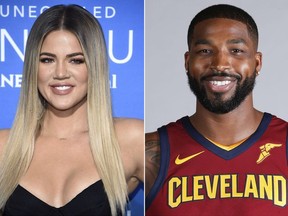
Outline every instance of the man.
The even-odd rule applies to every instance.
[[[288,152],[287,135],[287,122],[267,113],[263,113],[254,108],[252,94],[256,78],[260,71],[262,64],[262,54],[257,51],[258,45],[258,33],[257,26],[252,17],[241,9],[230,5],[214,5],[203,10],[194,17],[190,24],[188,32],[188,50],[185,54],[185,64],[190,88],[197,98],[196,111],[192,116],[183,118],[160,128],[155,132],[146,135],[146,177],[145,181],[146,199],[146,215],[269,215],[288,215],[287,200],[287,180],[288,176],[287,157]]]

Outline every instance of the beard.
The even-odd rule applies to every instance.
[[[187,73],[188,79],[188,83],[192,92],[193,92],[197,99],[202,105],[204,107],[211,112],[218,114],[223,114],[228,113],[238,107],[244,100],[252,91],[255,85],[256,75],[256,70],[251,76],[246,78],[241,84],[241,80],[237,79],[236,89],[234,93],[229,99],[225,100],[222,99],[222,97],[223,93],[214,93],[214,98],[209,100],[207,92],[204,86],[198,81],[188,72]],[[220,76],[226,76],[228,75],[224,73],[220,73]]]

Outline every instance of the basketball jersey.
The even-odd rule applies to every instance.
[[[229,151],[223,149],[213,144],[199,133],[192,125],[187,116],[175,122],[162,127],[158,131],[160,137],[161,157],[160,167],[158,176],[146,199],[146,216],[157,215],[175,215],[179,216],[183,215],[232,216],[243,216],[288,215],[287,194],[288,164],[287,122],[269,114],[265,113],[261,122],[256,131],[245,141],[240,145]]]

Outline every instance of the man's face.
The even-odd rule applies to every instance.
[[[255,83],[256,74],[261,68],[261,53],[256,52],[256,47],[248,33],[246,26],[242,23],[231,19],[216,18],[206,20],[198,23],[195,27],[190,46],[189,52],[185,53],[185,65],[190,87],[203,107],[212,112],[221,114],[229,112],[239,106],[252,91]]]

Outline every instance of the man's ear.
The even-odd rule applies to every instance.
[[[189,66],[190,52],[188,51],[186,51],[184,55],[185,65],[184,64],[186,72],[186,74],[189,70]]]
[[[258,76],[262,67],[262,53],[261,52],[257,52],[255,56],[256,62],[256,66],[255,71],[256,69],[256,73]]]

